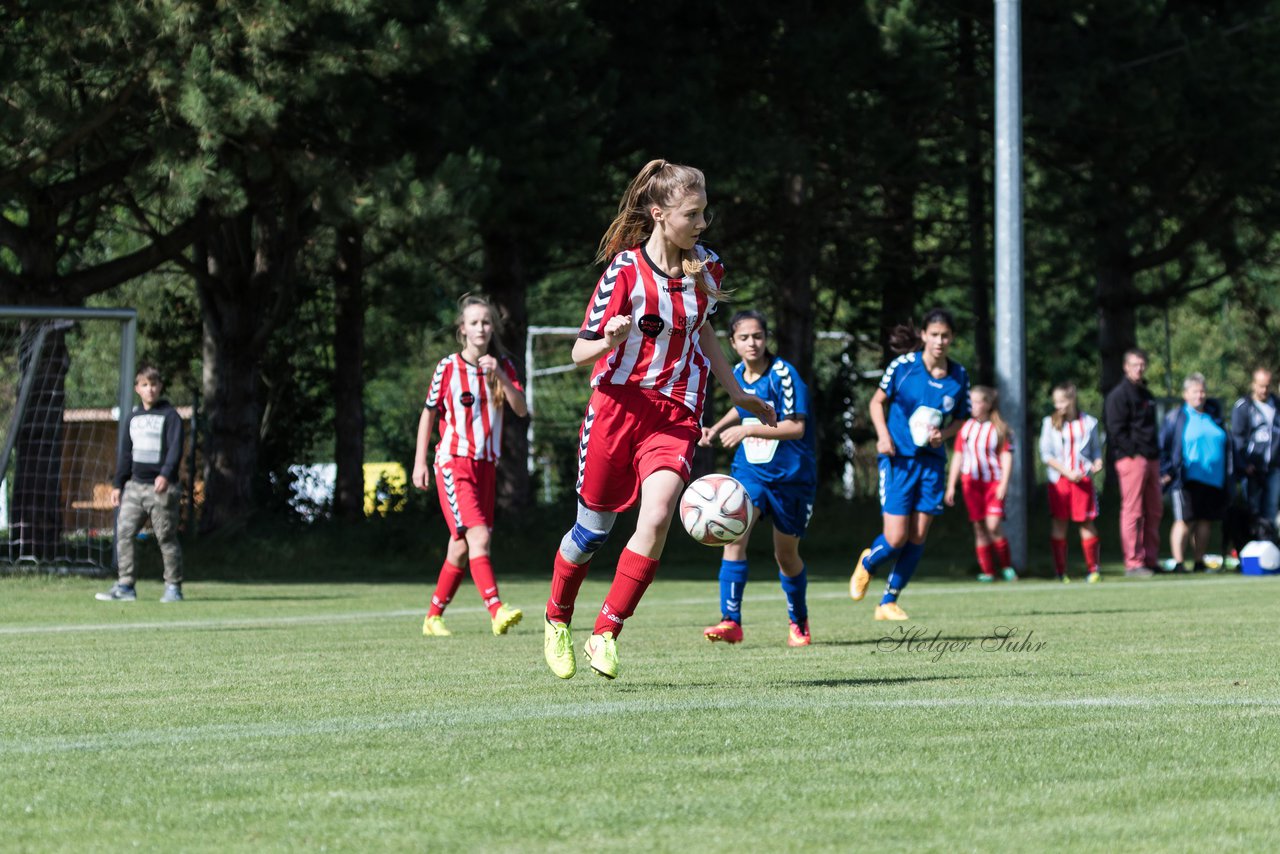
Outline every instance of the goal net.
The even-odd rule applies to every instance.
[[[535,479],[537,501],[548,505],[572,494],[577,476],[578,432],[590,393],[588,368],[577,368],[568,357],[579,327],[530,326],[526,339],[526,395],[532,415],[528,426],[529,472]],[[835,477],[837,489],[847,496],[867,490],[874,481],[865,475],[865,460],[861,460],[852,438],[855,420],[853,401],[843,394],[826,402],[836,412],[814,414],[840,435],[825,435],[822,440],[833,448],[841,470]],[[859,373],[853,363],[859,357],[849,335],[843,332],[818,332],[815,343],[814,376],[809,384],[812,397],[819,387],[846,387],[847,383],[836,381],[837,375]],[[715,464],[726,472],[731,454],[717,447]],[[727,402],[717,391],[714,403],[716,416],[722,415]]]
[[[114,515],[110,497],[120,435],[120,412],[131,406],[137,314],[132,309],[77,309],[0,307],[0,538],[0,563],[10,568],[37,567],[71,572],[104,573],[114,565]]]

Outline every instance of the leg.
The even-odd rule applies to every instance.
[[[490,530],[486,527],[468,527],[464,534],[468,553],[470,574],[484,605],[492,617],[496,614],[502,603],[489,555],[490,541]]]
[[[1180,519],[1173,521],[1170,533],[1170,549],[1175,565],[1184,563],[1187,542],[1190,532],[1189,524]]]
[[[1050,522],[1050,538],[1051,554],[1054,567],[1055,575],[1059,580],[1068,580],[1067,569],[1067,547],[1066,538],[1069,523],[1067,519],[1056,516]]]
[[[1192,544],[1195,569],[1204,569],[1204,558],[1207,551],[1212,533],[1212,521],[1207,519],[1200,519],[1195,521],[1192,533]]]
[[[909,582],[917,566],[923,551],[923,545],[933,520],[932,516],[923,512],[915,512],[909,518],[910,534],[909,541],[901,550],[898,561],[890,575],[881,602],[882,606],[891,603],[895,603]]]
[[[1280,467],[1271,469],[1267,474],[1265,481],[1265,495],[1262,503],[1263,507],[1262,511],[1267,522],[1274,526],[1277,525],[1277,516],[1280,512]]]
[[[1159,541],[1159,532],[1163,511],[1162,491],[1160,481],[1159,464],[1158,460],[1145,460],[1143,487],[1143,566],[1150,568],[1156,567],[1158,563]]]
[[[121,503],[117,513],[116,538],[118,573],[118,584],[132,588],[136,580],[134,574],[136,537],[142,522],[146,515],[142,494],[142,485],[129,481],[122,492]]]
[[[1121,494],[1120,536],[1125,569],[1132,569],[1145,564],[1145,551],[1142,541],[1144,496],[1145,460],[1131,457],[1116,460],[1116,471]]]
[[[1006,580],[1016,580],[1016,572],[1013,565],[1010,547],[1003,526],[1003,517],[996,515],[988,515],[985,521],[995,554],[997,566],[1001,569]]]
[[[1094,582],[1099,579],[1099,568],[1100,546],[1096,524],[1092,519],[1080,523],[1079,531],[1081,546],[1085,561],[1088,581]]]
[[[440,617],[455,595],[460,584],[464,570],[467,564],[467,541],[463,538],[450,538],[445,560],[439,572],[436,587],[429,606],[428,617]]]
[[[163,494],[154,494],[150,512],[151,523],[162,555],[164,580],[167,585],[180,585],[183,580],[183,567],[181,546],[178,538],[179,506],[178,487],[174,483]]]
[[[971,523],[975,544],[975,552],[980,569],[979,579],[985,581],[994,580],[996,571],[996,555],[993,542],[984,519]]]
[[[551,589],[546,610],[548,622],[569,624],[572,618],[577,595],[581,585],[587,574],[593,554],[607,541],[617,517],[616,512],[593,510],[579,501],[575,525],[564,536],[555,556]]]
[[[759,516],[755,515],[750,526],[741,539],[724,547],[722,560],[719,569],[719,584],[722,620],[720,624],[704,630],[704,636],[713,641],[737,642],[741,641],[741,627],[742,619],[741,608],[744,591],[748,578],[747,547],[751,531]],[[726,627],[725,622],[734,624]]]

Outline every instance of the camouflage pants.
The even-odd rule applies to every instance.
[[[178,538],[179,508],[179,490],[176,484],[171,484],[164,494],[156,494],[154,485],[130,481],[125,484],[117,517],[117,556],[119,583],[131,585],[135,582],[134,559],[136,536],[144,520],[149,518],[162,555],[165,583],[178,584],[183,581],[182,553]]]

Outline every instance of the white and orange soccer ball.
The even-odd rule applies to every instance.
[[[723,546],[737,541],[746,533],[753,519],[754,509],[747,491],[741,483],[728,475],[710,474],[689,483],[680,501],[679,516],[687,532],[698,542],[712,546]]]

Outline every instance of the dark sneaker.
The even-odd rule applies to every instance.
[[[180,584],[168,584],[165,588],[164,592],[159,601],[163,603],[181,602],[184,598]]]
[[[100,601],[136,601],[137,596],[134,586],[130,585],[123,585],[118,583],[105,592],[95,594],[95,598]]]

